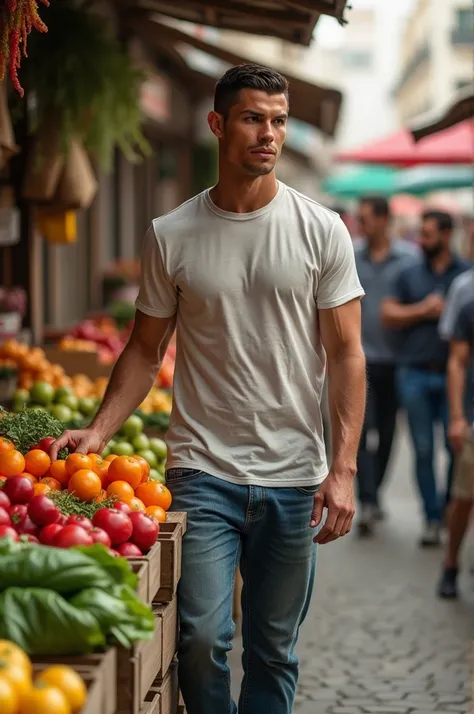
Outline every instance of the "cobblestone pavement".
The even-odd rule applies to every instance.
[[[390,518],[380,526],[377,538],[371,541],[360,541],[352,534],[336,543],[320,548],[317,578],[312,607],[301,632],[298,650],[300,661],[300,680],[293,714],[472,714],[474,709],[470,703],[471,670],[469,658],[474,635],[474,577],[466,575],[463,582],[463,598],[458,602],[442,602],[435,597],[441,554],[439,550],[427,551],[416,547],[420,524],[416,499],[410,479],[411,461],[406,441],[402,436],[395,448],[395,458],[385,502]],[[234,695],[237,700],[240,681],[240,639],[236,638],[230,658]],[[468,566],[474,563],[474,551],[469,545],[464,559]]]

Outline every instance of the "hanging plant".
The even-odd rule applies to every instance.
[[[90,8],[90,3],[79,3],[72,0],[61,0],[48,8],[48,35],[32,37],[29,47],[29,58],[25,66],[25,80],[35,99],[35,123],[38,128],[52,122],[58,127],[60,141],[65,153],[72,138],[79,138],[104,169],[110,169],[114,150],[118,146],[130,161],[138,161],[142,156],[150,153],[150,148],[141,130],[142,116],[139,103],[139,92],[146,75],[134,65],[125,48],[113,35],[105,20]]]
[[[8,64],[10,77],[13,85],[20,95],[24,96],[24,91],[20,84],[17,73],[20,67],[22,55],[27,58],[27,38],[33,28],[44,34],[48,29],[38,14],[38,2],[34,0],[0,0],[0,81],[4,80],[7,64]],[[48,0],[40,0],[44,5],[49,6]]]

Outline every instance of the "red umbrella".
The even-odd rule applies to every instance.
[[[464,164],[472,162],[474,157],[474,119],[468,119],[442,131],[422,139],[418,143],[414,142],[411,132],[404,129],[390,136],[358,149],[351,151],[342,152],[336,156],[336,160],[345,162],[387,164],[398,166],[411,166],[419,164]]]

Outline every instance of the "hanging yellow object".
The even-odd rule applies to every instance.
[[[38,209],[37,214],[37,226],[39,231],[45,239],[52,243],[63,244],[75,243],[77,239],[77,215],[76,211],[54,211],[43,209]]]

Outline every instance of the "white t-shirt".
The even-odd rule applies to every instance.
[[[264,207],[248,214],[222,211],[212,201],[207,190],[152,223],[143,245],[141,285],[136,307],[149,316],[167,317],[177,313],[177,347],[172,416],[167,438],[169,452],[167,467],[195,468],[234,483],[275,487],[299,487],[322,483],[327,473],[320,404],[325,374],[325,355],[318,329],[318,309],[335,308],[364,294],[357,275],[351,237],[339,216],[280,182],[276,197]]]

